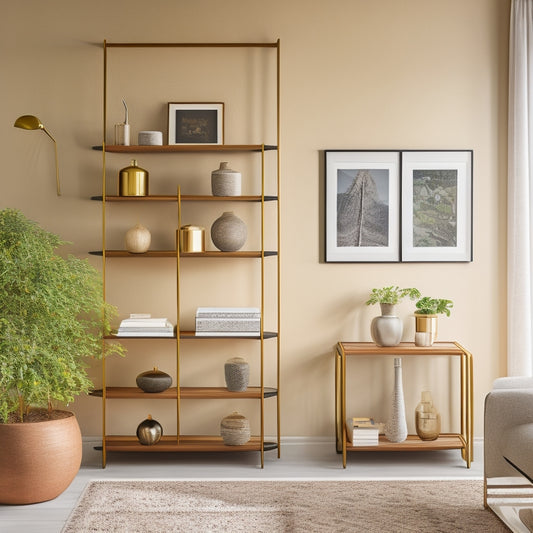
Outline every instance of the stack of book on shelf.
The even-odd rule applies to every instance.
[[[174,326],[169,322],[167,318],[152,318],[150,314],[130,314],[130,318],[122,320],[116,336],[131,337],[174,337]]]
[[[380,429],[379,425],[374,422],[373,418],[363,417],[355,417],[347,420],[347,437],[354,447],[375,446],[379,445],[379,433]]]
[[[261,317],[259,308],[239,307],[199,307],[196,313],[196,336],[256,336],[260,335]]]

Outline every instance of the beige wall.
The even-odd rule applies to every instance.
[[[22,0],[5,7],[0,23],[2,88],[0,132],[3,172],[0,207],[16,207],[73,243],[70,250],[81,256],[100,246],[100,205],[87,199],[100,191],[100,155],[89,148],[101,140],[102,41],[282,41],[282,308],[282,435],[332,436],[334,411],[333,347],[337,340],[370,340],[369,323],[378,310],[363,305],[370,288],[393,284],[418,287],[425,293],[455,300],[452,317],[441,319],[440,338],[458,340],[474,353],[475,436],[482,436],[482,402],[494,378],[505,373],[506,96],[508,18],[509,2],[500,0],[346,0],[324,1],[285,0],[171,1],[122,1]],[[323,260],[323,149],[474,149],[474,263],[464,264],[325,264]],[[175,100],[235,100],[235,92],[217,81],[217,67],[194,94],[177,83],[170,89],[151,82],[153,69],[173,69],[164,55],[149,66],[139,63],[123,75],[121,89],[131,95],[133,107]],[[123,314],[136,310],[134,296],[143,297],[143,310],[173,314],[173,303],[159,297],[173,291],[172,260],[162,260],[148,280],[133,272],[131,263],[114,265],[112,296]],[[441,359],[428,363],[405,360],[404,369],[407,409],[414,410],[421,388],[433,389],[447,429],[458,425],[456,367]],[[391,362],[367,359],[349,369],[350,411],[386,418],[391,386]],[[125,361],[109,363],[114,380],[131,380],[155,361],[170,365],[172,350],[160,340],[153,349],[149,344],[131,346],[127,371]],[[206,345],[195,348],[183,370],[194,385],[205,379],[221,385],[220,367],[227,356]],[[172,432],[173,416],[169,405],[118,405],[110,413],[113,430],[131,432],[150,409]],[[209,401],[186,405],[185,429],[216,432],[218,420],[235,407],[250,413],[250,404],[218,406]],[[63,198],[55,197],[52,147],[46,136],[14,129],[12,122],[21,114],[37,114],[58,139]],[[86,436],[100,433],[100,402],[92,398],[80,398],[74,406]],[[177,183],[193,186],[189,166],[165,171],[160,161],[144,162],[163,177],[160,185],[173,189]],[[225,285],[229,270],[213,280],[200,264],[191,297],[210,302],[213,281]],[[406,340],[413,339],[412,304],[401,305]],[[247,305],[254,277],[235,269],[247,282],[228,289],[240,291]],[[219,163],[210,158],[201,164],[204,180]],[[238,125],[244,118],[239,105],[233,105],[231,115]],[[116,227],[121,232],[138,214],[130,213]],[[272,432],[273,407],[269,404],[267,433]],[[250,136],[262,136],[262,127],[252,126]],[[117,169],[129,162],[119,158],[111,162]],[[167,225],[175,214],[158,214]],[[261,140],[239,138],[228,142],[257,142]],[[231,353],[247,355],[236,344]],[[236,137],[240,126],[227,125]],[[120,119],[120,107],[109,121]],[[163,129],[164,112],[156,124]],[[144,78],[140,94],[137,79]],[[134,295],[131,285],[142,287]],[[99,381],[98,367],[91,371]]]

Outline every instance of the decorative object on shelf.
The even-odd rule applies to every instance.
[[[128,115],[128,108],[126,103],[124,99],[121,99],[125,109],[125,115],[124,122],[115,124],[114,128],[115,138],[115,145],[130,146],[130,127]]]
[[[53,137],[38,118],[32,115],[25,115],[17,118],[14,124],[14,128],[15,127],[28,130],[34,130],[39,129],[43,131],[54,143],[55,154],[56,176],[56,182],[57,196],[61,196],[60,188],[59,173],[58,164],[57,143]]]
[[[136,433],[138,439],[141,444],[149,446],[154,445],[160,440],[163,434],[163,430],[161,425],[156,420],[152,419],[152,415],[148,415],[147,419],[146,419],[138,425]]]
[[[435,407],[433,403],[432,396],[430,391],[423,391],[421,394],[421,401],[417,406],[415,410],[415,424],[417,434],[421,440],[428,441],[436,440],[440,434],[441,428],[441,419],[440,414]]]
[[[403,330],[403,324],[401,320],[395,313],[395,306],[403,300],[403,298],[408,297],[413,300],[420,297],[420,292],[415,288],[407,288],[401,289],[397,286],[391,286],[378,289],[372,289],[370,297],[365,303],[367,305],[380,304],[381,312],[381,316],[375,317],[371,323],[371,335],[374,342],[379,346],[397,346],[401,341]]]
[[[249,307],[198,307],[196,313],[196,336],[259,336],[261,329],[261,314],[259,308]]]
[[[174,325],[166,318],[152,318],[150,314],[142,314],[130,314],[130,317],[122,320],[116,336],[123,337],[174,337]]]
[[[238,217],[233,212],[229,211],[224,213],[211,225],[211,238],[215,246],[221,251],[228,252],[238,251],[245,244],[247,236],[247,228],[245,222]]]
[[[181,253],[200,253],[205,251],[205,228],[193,225],[185,225],[180,228],[179,233],[179,248]]]
[[[449,317],[453,306],[453,301],[445,299],[436,299],[429,297],[424,297],[416,302],[415,321],[415,345],[420,346],[432,346],[437,337],[438,323],[438,314],[444,314]]]
[[[124,168],[119,171],[119,196],[147,196],[149,193],[149,172],[137,165],[137,160],[133,159],[130,166]]]
[[[385,426],[385,436],[389,441],[397,443],[405,441],[408,434],[406,421],[404,400],[402,378],[402,373],[401,358],[394,358],[394,387],[392,399],[392,406],[391,415]]]
[[[225,380],[228,391],[237,392],[241,392],[247,389],[249,381],[249,364],[243,357],[235,357],[227,360],[224,366]]]
[[[176,103],[172,102],[168,104],[168,145],[187,144],[224,144],[224,139],[223,114],[224,108],[224,104],[220,102],[212,103]]]
[[[159,370],[156,366],[152,370],[146,371],[139,374],[136,378],[136,383],[139,388],[148,393],[158,393],[166,390],[172,385],[172,377],[168,374]]]
[[[241,196],[241,173],[232,169],[228,168],[228,162],[220,162],[220,166],[219,169],[215,170],[211,173],[211,180],[212,194],[215,196]]]
[[[251,436],[249,420],[245,416],[240,414],[237,412],[233,412],[233,413],[223,418],[220,424],[220,431],[224,444],[232,446],[245,444],[249,441]]]
[[[140,146],[144,145],[148,146],[157,145],[163,145],[163,133],[160,131],[140,131],[138,134],[138,143]]]
[[[138,222],[134,227],[129,229],[126,233],[125,238],[125,246],[127,250],[132,253],[144,253],[149,249],[151,241],[151,234],[149,230]]]

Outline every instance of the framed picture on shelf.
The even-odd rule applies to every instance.
[[[402,181],[402,233],[401,260],[405,262],[472,262],[472,170],[473,150],[439,150],[437,151],[403,151],[401,175]]]
[[[224,104],[220,102],[210,103],[178,103],[172,102],[168,104],[168,145],[189,144],[224,144]]]
[[[400,260],[399,252],[400,226],[400,151],[352,151],[326,150],[325,155],[325,196],[326,200],[325,257],[326,262],[396,262]]]

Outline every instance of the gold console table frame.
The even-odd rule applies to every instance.
[[[346,468],[347,451],[414,451],[460,449],[462,457],[465,461],[468,469],[473,461],[473,361],[472,354],[457,342],[437,342],[428,347],[419,347],[411,343],[403,343],[393,347],[381,347],[369,342],[338,342],[335,349],[335,390],[336,448],[338,453],[342,453],[343,461],[343,467]],[[409,435],[405,442],[393,443],[380,436],[379,446],[357,447],[348,445],[345,426],[346,416],[346,358],[353,356],[444,356],[460,358],[460,393],[461,429],[460,433],[451,433],[441,434],[435,441],[423,441],[416,435]]]

